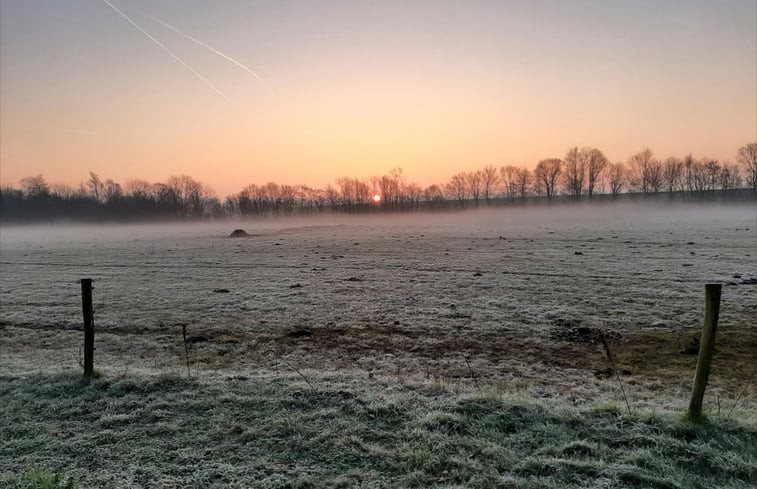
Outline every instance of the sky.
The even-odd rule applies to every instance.
[[[274,182],[322,187],[342,176],[366,178],[401,167],[408,180],[424,185],[446,182],[456,172],[509,164],[533,168],[540,159],[563,156],[570,146],[599,147],[611,161],[622,161],[647,146],[659,157],[688,154],[733,161],[738,147],[757,140],[757,3],[753,0],[654,1],[642,0],[405,1],[165,0],[0,0],[0,184],[17,186],[23,177],[42,173],[48,182],[78,185],[90,171],[122,183],[132,177],[161,182],[171,175],[188,174],[212,187],[221,197],[237,192],[250,183]]]

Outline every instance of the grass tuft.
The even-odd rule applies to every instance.
[[[33,470],[24,471],[16,475],[12,475],[7,477],[0,476],[0,487],[4,487],[8,489],[77,489],[78,486],[71,480],[66,478],[59,472],[53,472],[42,469],[31,469]]]

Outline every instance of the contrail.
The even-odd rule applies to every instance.
[[[180,63],[197,77],[211,88],[218,94],[226,100],[231,101],[228,97],[187,63],[184,60],[174,53],[159,41],[147,32],[123,12],[116,7],[108,0],[103,0],[103,2],[131,24]]]
[[[146,17],[159,24],[188,39],[207,49],[254,76],[263,87],[269,92],[277,103],[279,100],[276,94],[264,81],[257,73],[245,65],[220,51],[207,44],[200,40],[195,38],[173,26],[161,20],[149,15],[144,14]]]

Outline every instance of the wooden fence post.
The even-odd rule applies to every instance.
[[[84,377],[92,377],[93,373],[94,334],[93,312],[92,299],[92,279],[81,279],[82,297],[82,304],[84,324]]]
[[[722,284],[705,284],[705,299],[704,322],[700,342],[698,359],[691,400],[689,406],[689,416],[695,419],[702,417],[702,409],[703,399],[711,367],[714,351],[715,337],[718,321]]]

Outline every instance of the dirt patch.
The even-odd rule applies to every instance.
[[[685,349],[700,332],[698,328],[689,329],[673,333],[650,331],[642,331],[631,334],[616,353],[619,362],[625,365],[632,365],[635,372],[641,376],[662,380],[683,373],[693,378],[698,356],[687,353]],[[744,325],[740,327],[729,326],[720,329],[716,337],[715,355],[713,361],[711,378],[721,382],[727,392],[736,393],[741,391],[748,385],[754,385],[757,380],[757,327]]]
[[[613,376],[601,342],[596,340],[602,331],[573,322],[557,325],[549,335],[524,336],[479,333],[431,334],[404,329],[402,324],[370,327],[338,327],[333,325],[298,327],[277,332],[253,333],[240,329],[206,330],[194,328],[188,340],[191,362],[203,368],[221,369],[231,375],[244,375],[248,369],[271,368],[282,356],[297,367],[318,369],[331,368],[363,369],[370,375],[400,376],[414,374],[526,387],[537,383],[558,390],[568,374],[576,386],[596,380],[611,381]],[[607,342],[616,360],[616,367],[624,378],[632,378],[635,392],[642,390],[688,389],[696,364],[697,356],[681,353],[698,331],[697,327],[674,332],[654,330],[607,335]],[[137,359],[142,363],[161,365],[180,365],[185,355],[180,334],[167,331],[158,332],[124,327],[97,335],[98,352],[108,357],[97,356],[106,368],[119,363],[131,364]],[[735,397],[757,379],[757,327],[730,324],[718,332],[711,384],[718,386],[720,394]],[[62,345],[78,339],[78,332],[35,325],[5,325],[4,338],[0,345],[8,358],[18,357],[18,361],[34,357],[74,358]],[[52,339],[63,334],[67,335],[65,342]],[[8,363],[3,369],[12,374],[12,364]]]
[[[562,320],[560,319],[555,322],[557,326],[550,332],[550,339],[557,341],[561,341],[577,343],[602,343],[603,338],[609,342],[617,342],[622,339],[622,335],[617,332],[594,327],[582,326],[579,320]]]

